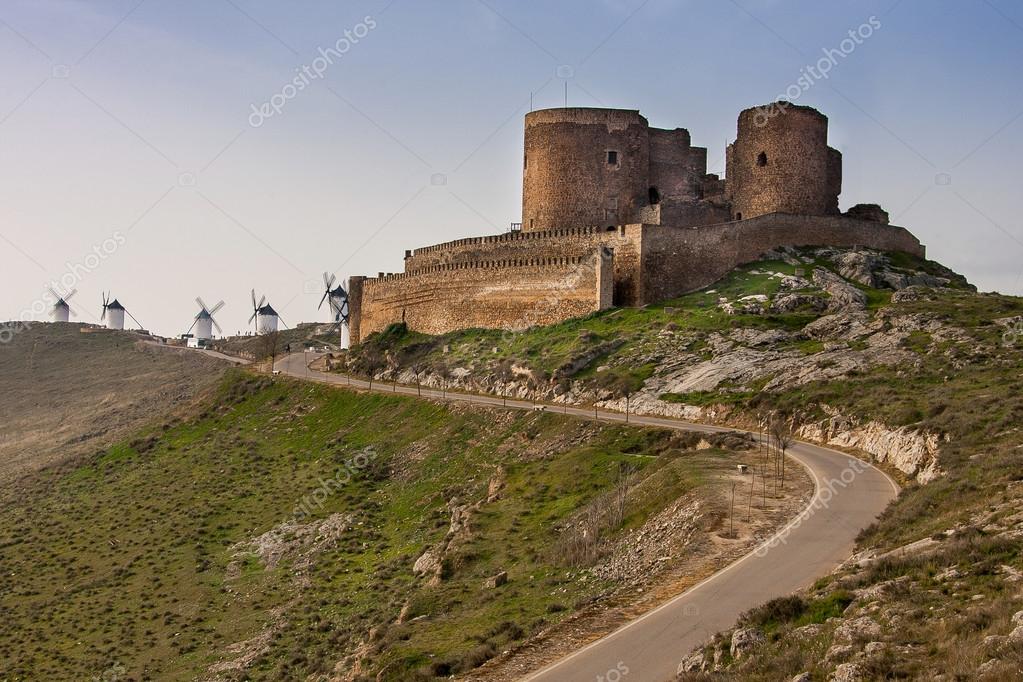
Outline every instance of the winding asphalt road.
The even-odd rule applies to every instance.
[[[857,533],[870,524],[899,493],[896,484],[877,468],[842,452],[798,441],[789,450],[790,457],[806,468],[817,486],[813,499],[800,515],[760,547],[680,595],[578,651],[524,678],[531,682],[663,682],[673,679],[682,658],[717,632],[731,628],[741,613],[772,598],[787,595],[808,585],[832,571],[852,554]],[[298,352],[279,359],[274,369],[296,378],[367,389],[369,383],[342,375],[312,371],[308,366],[318,355]],[[449,393],[423,388],[421,396],[520,409],[535,409],[532,402],[461,393]],[[735,431],[718,427],[649,416],[630,416],[629,423],[703,432]],[[547,405],[544,410],[606,421],[625,422],[625,416],[620,413]],[[374,382],[372,390],[417,395],[417,388]]]

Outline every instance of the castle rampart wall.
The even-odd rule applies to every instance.
[[[473,263],[451,263],[434,265],[414,273],[403,273],[360,281],[358,287],[360,319],[352,327],[353,343],[394,323],[405,321],[411,329],[434,334],[465,328],[524,329],[533,326],[550,324],[610,307],[612,287],[611,255],[600,250],[587,256],[571,258],[492,259]]]
[[[637,305],[640,284],[638,239],[640,225],[617,227],[610,231],[605,228],[575,228],[537,232],[513,232],[497,235],[468,238],[417,249],[405,260],[405,273],[417,273],[437,265],[473,263],[497,260],[515,261],[556,258],[572,258],[587,257],[601,247],[611,248],[614,252],[613,267],[614,305]]]
[[[906,228],[837,216],[806,216],[775,213],[741,221],[683,229],[644,225],[640,239],[644,277],[641,299],[644,304],[675,297],[710,285],[740,265],[758,260],[763,253],[782,246],[825,246],[848,247],[859,246],[888,251],[899,251],[923,257],[926,250]]]
[[[465,328],[491,328],[512,329],[551,324],[616,305],[637,306],[672,298],[712,284],[737,266],[757,260],[762,254],[781,246],[859,246],[888,251],[900,251],[923,257],[926,250],[906,228],[839,216],[808,216],[774,213],[747,220],[690,228],[667,227],[658,225],[625,225],[612,232],[593,230],[565,230],[558,236],[497,235],[467,239],[417,250],[414,270],[374,279],[352,279],[353,342],[404,318],[412,329],[435,334]]]

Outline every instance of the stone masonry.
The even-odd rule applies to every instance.
[[[857,205],[842,215],[837,208],[841,184],[841,153],[827,146],[827,118],[812,108],[778,103],[741,112],[735,141],[726,150],[726,179],[706,173],[707,149],[691,146],[689,131],[652,129],[638,111],[576,108],[535,111],[526,116],[522,229],[496,235],[462,239],[406,252],[404,273],[354,278],[350,282],[353,343],[398,321],[418,331],[435,334],[465,328],[521,329],[554,323],[615,306],[640,306],[706,287],[736,267],[780,246],[863,246],[924,256],[924,247],[907,229],[888,224],[887,215],[877,204]]]

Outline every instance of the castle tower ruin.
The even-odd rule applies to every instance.
[[[701,198],[706,171],[706,148],[691,147],[689,131],[683,129],[665,130],[650,127],[646,118],[635,110],[591,108],[561,108],[533,111],[525,117],[522,230],[529,231],[598,227],[604,228],[634,222],[659,223],[660,205],[690,204]]]
[[[744,110],[739,114],[736,140],[726,149],[726,192],[732,203],[732,219],[739,220],[775,212],[788,214],[817,216],[838,214],[838,196],[841,190],[841,153],[827,145],[828,119],[814,108],[783,102],[776,103]]]

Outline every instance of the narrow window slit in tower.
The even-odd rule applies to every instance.
[[[768,163],[766,152],[761,152],[757,158],[757,165],[760,167],[765,167]]]

